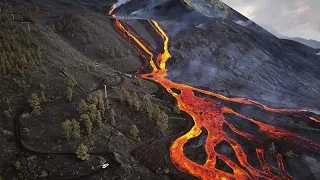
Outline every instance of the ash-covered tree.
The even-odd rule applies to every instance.
[[[76,152],[77,158],[78,158],[84,161],[84,160],[88,160],[90,155],[89,153],[88,155],[88,150],[87,146],[86,146],[82,143],[81,143],[78,148]]]

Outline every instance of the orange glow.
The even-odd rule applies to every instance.
[[[310,117],[308,118],[315,122],[320,123],[320,120],[313,117]]]
[[[280,142],[284,141],[291,144],[299,146],[299,148],[318,152],[320,151],[320,145],[308,139],[287,130],[274,126],[262,123],[258,120],[249,118],[239,113],[228,107],[219,104],[213,100],[197,97],[194,93],[194,91],[198,92],[227,101],[235,102],[247,105],[253,105],[267,111],[292,115],[302,117],[306,110],[291,110],[273,109],[255,101],[238,98],[230,98],[223,95],[174,82],[166,78],[167,72],[166,67],[166,63],[171,57],[168,47],[169,38],[156,21],[149,21],[150,25],[162,40],[163,44],[162,51],[155,54],[155,50],[150,49],[143,40],[136,35],[130,32],[130,27],[116,18],[114,25],[119,34],[123,37],[135,47],[146,61],[145,64],[152,68],[152,71],[144,74],[138,71],[140,77],[160,84],[169,93],[175,98],[180,109],[190,115],[194,121],[194,125],[188,132],[177,139],[173,142],[170,148],[170,156],[175,166],[180,170],[202,179],[206,180],[223,179],[237,179],[241,180],[252,179],[270,179],[274,180],[281,179],[293,179],[293,177],[286,172],[281,154],[277,154],[278,167],[271,167],[265,160],[265,154],[264,150],[257,147],[255,156],[259,159],[260,168],[255,167],[248,162],[247,155],[241,145],[234,139],[228,136],[223,129],[223,125],[228,126],[234,133],[247,139],[254,145],[265,143],[259,138],[239,130],[225,119],[225,114],[231,114],[253,123],[257,125],[260,132],[267,136],[271,140]],[[202,128],[206,129],[208,133],[207,140],[205,146],[208,157],[204,165],[200,165],[186,157],[183,150],[186,143],[191,139],[199,136],[202,132]],[[233,149],[241,166],[234,162],[229,158],[215,151],[214,147],[223,141],[229,143]],[[217,169],[215,166],[217,158],[221,159],[233,170],[233,174]],[[172,88],[180,90],[180,94],[175,93]],[[309,116],[309,119],[318,122],[319,120]],[[248,156],[254,156],[253,153]]]

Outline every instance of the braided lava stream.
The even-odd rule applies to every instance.
[[[320,152],[320,145],[311,140],[292,132],[279,127],[263,123],[255,119],[249,118],[237,112],[231,108],[224,106],[212,99],[198,97],[194,94],[197,92],[226,101],[255,106],[266,111],[291,115],[297,117],[304,117],[319,124],[320,120],[313,117],[305,117],[306,110],[300,110],[296,111],[292,110],[273,109],[255,101],[238,98],[230,98],[223,95],[174,82],[166,78],[167,74],[166,64],[167,60],[171,58],[168,47],[169,39],[165,32],[161,28],[157,22],[153,21],[148,21],[153,30],[157,33],[163,44],[161,52],[158,52],[146,44],[125,22],[115,19],[114,22],[114,27],[117,32],[131,44],[136,48],[145,61],[144,65],[138,69],[137,73],[141,78],[155,82],[159,84],[176,99],[180,109],[190,115],[194,121],[194,125],[188,132],[177,139],[173,142],[170,148],[170,156],[175,166],[180,170],[187,173],[205,180],[222,179],[293,179],[293,177],[286,172],[283,161],[283,156],[279,153],[274,155],[278,163],[277,167],[270,166],[265,159],[265,149],[257,147],[264,143],[262,139],[246,132],[242,132],[226,120],[225,115],[232,115],[255,124],[258,128],[259,132],[263,134],[273,141],[284,142],[295,145],[302,149],[316,152]],[[207,138],[205,146],[205,150],[207,154],[207,158],[205,164],[199,164],[189,159],[184,153],[184,145],[191,139],[198,137],[203,131],[205,128],[207,132]],[[230,137],[224,130],[225,125],[236,134],[250,141],[255,148],[255,154],[250,154],[250,156],[256,156],[261,167],[255,167],[249,163],[247,156],[242,146],[235,139]],[[235,153],[238,162],[237,163],[213,149],[221,142],[226,142],[231,146]],[[229,173],[216,168],[217,157],[221,160],[233,170],[233,173]],[[115,9],[113,8],[110,13]]]

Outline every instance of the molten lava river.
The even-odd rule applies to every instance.
[[[306,116],[306,110],[286,110],[274,109],[254,101],[240,98],[230,98],[223,95],[182,84],[174,82],[166,78],[167,74],[166,64],[167,60],[171,58],[168,47],[169,38],[156,21],[148,21],[149,25],[159,37],[163,46],[160,50],[153,49],[141,38],[132,29],[129,25],[118,19],[114,19],[114,27],[118,33],[137,49],[145,61],[144,65],[136,72],[141,78],[155,82],[162,86],[169,93],[175,98],[180,109],[190,115],[194,121],[193,127],[185,134],[175,140],[170,147],[170,156],[174,164],[179,170],[205,180],[224,179],[293,179],[292,175],[286,172],[283,161],[283,157],[281,153],[274,153],[276,165],[270,165],[265,158],[265,148],[260,144],[264,144],[264,140],[247,132],[242,131],[228,121],[226,115],[237,117],[244,121],[248,121],[256,126],[258,131],[271,141],[278,142],[284,142],[295,145],[300,149],[319,152],[320,148],[319,144],[307,138],[285,129],[264,123],[256,119],[250,118],[242,114],[231,108],[221,104],[213,99],[217,99],[229,102],[252,106],[269,112],[290,115],[300,118],[304,118],[315,123],[319,123],[320,121],[314,117],[310,117]],[[184,146],[190,140],[199,136],[205,130],[207,133],[207,138],[205,144],[205,149],[207,156],[205,163],[201,164],[194,162],[187,157],[184,152]],[[226,133],[225,128],[226,126],[235,134],[249,141],[255,147],[252,154],[248,154],[237,140]],[[215,148],[220,142],[225,142],[231,146],[234,152],[236,161],[216,151]],[[223,162],[232,169],[232,173],[216,168],[217,159]],[[252,165],[247,158],[250,156],[256,156],[259,167]],[[210,98],[197,97],[195,93],[200,93]]]

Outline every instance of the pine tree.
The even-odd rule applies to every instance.
[[[41,90],[40,92],[41,98],[42,101],[45,102],[46,102],[46,99],[44,91]]]
[[[105,102],[105,108],[108,112],[110,109],[110,104],[108,99],[106,99]]]
[[[157,120],[160,120],[161,118],[161,111],[158,105],[154,105],[152,109],[153,113],[153,117]]]
[[[71,121],[72,133],[72,135],[74,139],[76,139],[80,138],[81,134],[80,133],[80,126],[79,122],[74,119]]]
[[[91,135],[92,133],[92,129],[93,125],[88,115],[87,114],[83,114],[80,116],[80,120],[83,122],[84,122],[85,129],[88,135]]]
[[[96,112],[98,111],[95,104],[90,104],[88,107],[88,113],[90,114],[88,114],[92,122],[95,122],[96,120],[96,115],[97,113]]]
[[[132,125],[130,129],[130,132],[131,136],[135,137],[136,139],[139,135],[139,131],[136,125]]]
[[[94,94],[90,94],[87,98],[87,102],[91,104],[93,104],[97,106],[98,104],[98,99]]]
[[[126,91],[124,87],[121,87],[120,92],[120,98],[122,105],[126,100],[126,96],[125,98],[126,94]]]
[[[76,82],[73,76],[68,76],[68,77],[66,81],[67,86],[71,88],[72,89],[74,89],[74,87],[76,83]]]
[[[30,107],[34,108],[33,109],[32,114],[39,115],[41,110],[40,106],[41,100],[36,93],[33,93],[29,99],[28,100],[28,101],[30,105]]]
[[[79,104],[78,107],[78,109],[77,109],[81,115],[82,114],[83,114],[87,112],[88,110],[88,105],[85,101],[85,100],[82,99]]]
[[[98,108],[100,112],[102,117],[104,116],[105,112],[105,103],[103,99],[104,98],[99,98],[99,101]]]
[[[72,99],[72,97],[73,91],[71,87],[69,85],[67,88],[67,99],[70,103]]]
[[[114,109],[111,109],[110,112],[111,123],[114,124],[116,122],[115,119],[116,114],[115,113]]]
[[[88,154],[88,150],[87,146],[86,146],[82,143],[81,143],[76,152],[77,158],[78,158],[84,161],[84,160],[88,160],[90,155]]]
[[[69,140],[71,136],[72,129],[71,122],[70,120],[66,120],[66,121],[62,123],[62,128],[64,129],[64,133],[65,133],[67,139]]]
[[[168,120],[169,118],[167,114],[163,111],[162,112],[160,116],[160,119],[156,122],[159,127],[161,132],[165,135],[168,128]]]
[[[134,106],[136,111],[138,112],[140,109],[140,103],[136,92],[134,91],[132,98],[133,100],[133,106]]]
[[[96,112],[96,116],[97,124],[99,128],[102,128],[102,120],[101,113],[98,109]]]

